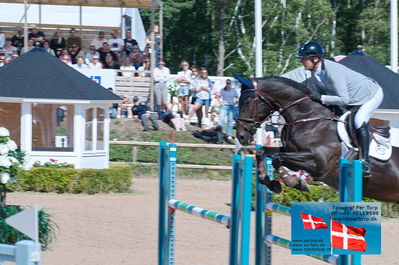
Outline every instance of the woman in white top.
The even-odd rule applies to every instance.
[[[131,59],[128,57],[126,57],[124,61],[124,63],[120,68],[120,70],[134,70],[134,71],[136,70],[134,66],[132,66]],[[122,76],[127,77],[133,77],[134,73],[135,72],[130,71],[126,72],[122,71]]]
[[[201,71],[201,74],[199,79],[198,79],[196,83],[197,87],[197,91],[198,91],[196,95],[197,98],[188,118],[188,122],[190,121],[195,112],[196,112],[202,108],[202,106],[205,106],[205,117],[208,118],[208,113],[211,100],[211,96],[210,98],[212,87],[212,82],[208,77],[208,72],[204,67]]]

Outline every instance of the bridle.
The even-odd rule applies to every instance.
[[[282,106],[269,97],[262,95],[258,89],[258,84],[256,78],[251,78],[250,80],[254,88],[245,90],[241,93],[246,93],[255,92],[255,102],[253,110],[254,118],[246,118],[238,117],[237,122],[248,132],[252,134],[256,134],[256,129],[260,128],[262,123],[266,121],[276,110],[282,115],[286,110],[303,101],[311,98],[307,96],[302,97],[292,102],[286,106]],[[332,112],[332,116],[324,117],[310,118],[297,120],[282,124],[277,124],[287,126],[294,125],[299,123],[320,120],[338,120]],[[271,109],[269,113],[265,118],[261,119],[259,117],[259,99],[269,106]]]

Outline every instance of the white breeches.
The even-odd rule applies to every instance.
[[[370,100],[362,105],[359,109],[354,119],[355,127],[357,130],[361,127],[364,122],[368,123],[369,120],[380,105],[383,99],[383,91],[381,87],[378,87],[378,89],[374,97]]]

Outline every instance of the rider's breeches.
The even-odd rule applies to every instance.
[[[373,98],[362,105],[359,109],[355,117],[354,121],[356,129],[360,128],[365,121],[366,124],[380,105],[383,99],[383,91],[382,89],[379,85],[376,93]]]

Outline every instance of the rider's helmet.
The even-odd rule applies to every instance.
[[[313,40],[311,40],[307,42],[302,44],[298,51],[298,55],[295,57],[300,58],[310,58],[314,57],[323,58],[324,54],[324,49],[322,45],[318,42]]]

